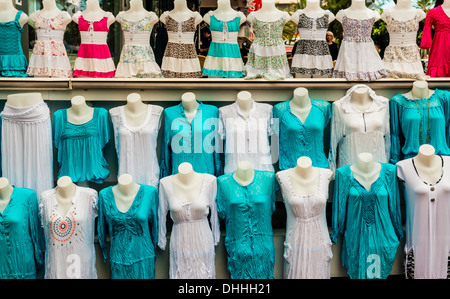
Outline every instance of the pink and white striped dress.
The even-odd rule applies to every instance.
[[[115,65],[111,57],[111,53],[107,44],[107,37],[109,30],[107,22],[109,11],[100,21],[89,21],[84,19],[83,15],[80,15],[78,21],[78,25],[81,37],[81,42],[75,62],[74,66],[73,77],[88,77],[107,78],[115,76]]]

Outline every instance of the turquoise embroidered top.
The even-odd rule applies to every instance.
[[[331,239],[333,243],[337,243],[338,236],[343,234],[342,249],[342,262],[350,277],[354,279],[377,278],[387,278],[391,271],[395,256],[403,234],[401,223],[401,215],[399,197],[399,189],[396,170],[396,166],[388,163],[381,163],[381,170],[378,178],[371,186],[369,191],[352,176],[351,165],[344,166],[336,169],[332,210],[332,230]]]
[[[329,164],[328,158],[324,149],[324,131],[331,118],[331,104],[327,101],[311,99],[311,109],[304,123],[295,115],[291,111],[289,104],[290,100],[275,105],[273,110],[274,126],[274,131],[279,134],[279,169],[283,170],[295,167],[297,163],[297,159],[302,156],[308,156],[312,161],[313,167],[328,168]]]
[[[18,11],[13,21],[7,22],[0,22],[0,40],[2,41],[0,44],[0,77],[28,77],[26,73],[28,67],[28,63],[21,46],[21,36],[24,30],[19,22],[21,15],[24,11]]]
[[[227,266],[232,279],[270,279],[275,278],[273,274],[275,258],[275,252],[273,240],[272,217],[275,207],[276,193],[279,189],[278,183],[274,172],[255,170],[254,179],[249,185],[243,186],[236,182],[233,177],[234,172],[220,176],[218,179],[218,188],[216,200],[219,215],[225,222],[226,231],[225,244],[227,252]]]

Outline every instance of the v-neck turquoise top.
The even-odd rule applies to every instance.
[[[401,216],[396,166],[388,163],[381,163],[381,170],[378,178],[371,186],[369,191],[357,180],[353,176],[350,165],[336,169],[332,210],[332,230],[331,239],[333,243],[337,243],[338,236],[343,234],[342,249],[342,262],[350,277],[355,279],[378,278],[387,278],[390,274],[400,240],[403,236],[401,224]]]
[[[110,242],[109,254],[111,266],[111,274],[113,279],[151,279],[155,278],[155,250],[158,239],[158,225],[157,221],[158,207],[159,202],[157,189],[149,185],[141,185],[129,210],[124,213],[119,210],[115,202],[112,186],[102,189],[99,193],[99,211],[97,227],[99,244],[100,244],[105,262],[108,258],[106,237],[109,232]]]
[[[39,219],[38,212],[38,202],[36,192],[30,189],[14,187],[10,201],[3,212],[0,212],[0,279],[31,279],[36,278],[36,269],[43,264],[44,243],[43,232]]]
[[[192,121],[188,120],[184,112],[184,109],[181,103],[175,106],[169,107],[164,110],[164,121],[163,138],[161,151],[160,178],[170,175],[177,174],[179,165],[184,162],[188,162],[192,165],[195,172],[202,173],[206,173],[217,176],[223,173],[222,165],[218,147],[219,143],[218,132],[218,108],[198,101],[199,105],[197,111]]]
[[[327,101],[311,99],[311,109],[304,123],[295,115],[291,111],[289,104],[290,100],[276,104],[273,109],[274,127],[275,133],[279,133],[279,169],[283,170],[295,167],[297,163],[297,159],[302,156],[308,156],[312,161],[313,167],[328,168],[329,164],[328,158],[325,153],[324,144],[324,131],[331,118],[331,104]]]

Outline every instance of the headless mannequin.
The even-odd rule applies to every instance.
[[[7,99],[6,104],[12,107],[19,108],[29,107],[37,104],[43,101],[42,94],[40,93],[21,93],[17,94],[11,94],[7,96]]]
[[[253,103],[253,101],[251,93],[247,91],[242,91],[238,93],[237,96],[236,102],[239,107],[241,112],[246,120],[247,119],[249,118],[250,111],[252,107]]]
[[[376,11],[374,11],[366,7],[365,0],[352,0],[351,6],[348,8],[344,10],[345,14],[348,18],[361,20],[370,18],[375,17],[375,21],[376,20],[380,19],[380,14]],[[336,16],[337,20],[342,23],[342,14],[338,13]]]
[[[435,151],[434,147],[428,144],[425,144],[419,147],[418,154],[413,158],[414,164],[420,178],[425,182],[429,184],[433,184],[437,183],[440,179],[442,174],[442,162],[441,158],[437,155],[435,155]]]
[[[204,15],[203,21],[210,25],[210,16],[213,15],[219,20],[224,21],[228,21],[232,20],[237,17],[241,18],[240,19],[240,25],[241,25],[246,21],[246,17],[242,12],[234,10],[231,6],[230,1],[231,0],[218,0],[217,3],[217,9],[208,13]]]
[[[195,94],[191,92],[188,92],[183,94],[181,98],[181,102],[183,107],[186,118],[191,122],[195,116],[197,112],[198,106],[199,108],[199,103],[197,102]]]
[[[421,15],[420,21],[426,17],[426,13],[419,9],[414,8],[411,4],[411,0],[397,0],[396,4],[393,8],[386,10],[395,20],[400,21],[407,21],[411,19],[411,16],[415,16],[419,11]],[[385,10],[381,15],[381,19],[386,22],[386,15]]]
[[[57,208],[61,215],[64,217],[73,205],[73,197],[75,194],[76,189],[76,185],[74,184],[69,176],[64,176],[57,180],[56,194]]]
[[[372,105],[373,101],[369,94],[368,89],[364,87],[359,87],[361,88],[356,88],[352,93],[350,101],[354,107],[355,107],[362,112],[365,112]]]
[[[14,187],[12,186],[7,178],[2,177],[1,179],[0,177],[0,213],[3,213],[5,209],[9,203],[14,190]]]
[[[94,108],[90,107],[86,104],[85,98],[81,96],[76,96],[71,99],[71,103],[72,105],[71,107],[67,109],[67,121],[71,123],[71,124],[80,125],[86,123],[92,119],[93,118]]]
[[[0,22],[9,22],[14,20],[18,11],[13,5],[11,0],[0,0]],[[29,16],[24,13],[22,13],[20,17],[19,22],[22,27],[29,21]]]
[[[172,184],[173,184],[174,194],[176,198],[181,199],[186,202],[191,202],[199,198],[202,190],[203,184],[205,178],[205,174],[197,173],[193,170],[191,163],[184,162],[179,165],[177,174],[173,175]]]
[[[192,17],[193,15],[193,11],[188,8],[186,0],[174,0],[174,6],[173,10],[169,11],[168,13],[172,19],[173,19],[178,22],[182,22],[186,21]],[[195,25],[196,25],[200,24],[203,20],[202,16],[197,12],[196,11],[195,18]],[[165,24],[166,20],[164,15],[161,15],[160,20],[161,22]]]
[[[124,108],[125,118],[126,116],[126,122],[131,126],[136,127],[142,124],[145,120],[147,116],[148,110],[148,105],[142,102],[141,96],[136,93],[130,93],[127,98],[127,103]]]
[[[234,172],[233,177],[236,182],[242,186],[246,186],[250,184],[253,181],[255,173],[254,169],[252,167],[250,162],[246,161],[239,161],[237,166],[237,170]]]
[[[427,81],[415,81],[413,84],[412,90],[407,93],[403,94],[406,98],[415,100],[418,99],[426,99],[430,97],[434,92],[434,90],[429,90]]]
[[[120,212],[125,213],[128,211],[133,203],[136,196],[140,188],[140,185],[133,181],[132,175],[126,174],[122,174],[118,179],[118,184],[111,189],[113,193],[116,206]]]
[[[373,155],[369,153],[362,153],[358,155],[357,162],[351,165],[350,168],[352,172],[354,178],[362,185],[363,185],[366,190],[369,191],[373,183],[378,179],[381,169],[381,164],[373,160]]]
[[[99,0],[87,0],[86,3],[86,9],[82,12],[78,11],[78,12],[74,14],[72,18],[74,22],[78,24],[78,20],[81,14],[82,14],[84,19],[89,22],[94,22],[102,20],[106,15],[107,15],[105,11],[101,9],[99,2]],[[107,26],[110,27],[109,26],[115,22],[115,18],[113,14],[108,14]]]
[[[122,19],[122,18],[128,21],[135,22],[136,22],[143,19],[148,16],[149,18],[150,16],[150,26],[152,26],[157,23],[159,19],[155,13],[145,10],[144,6],[143,5],[143,0],[130,0],[129,5],[130,3],[130,7],[127,11],[123,11],[118,14],[116,19],[120,24]]]
[[[305,156],[301,156],[297,161],[295,168],[290,169],[288,174],[290,178],[292,187],[294,193],[300,196],[307,196],[316,193],[319,187],[318,185],[320,173],[320,169],[312,166],[312,162],[310,158]],[[332,175],[331,174],[328,178],[329,181],[331,179]]]
[[[291,112],[300,119],[301,122],[304,123],[308,116],[310,112],[312,106],[310,97],[309,96],[308,90],[305,88],[299,87],[301,88],[296,88],[293,93],[293,97],[289,104]]]
[[[258,20],[268,22],[272,22],[278,20],[282,17],[284,19],[286,24],[290,19],[290,16],[288,12],[282,11],[277,8],[276,8],[274,0],[262,0],[262,5],[260,9],[248,15],[247,20],[251,25],[253,18],[257,18]]]
[[[69,24],[72,20],[70,16],[66,11],[63,15],[61,10],[57,7],[56,2],[55,0],[44,0],[42,1],[43,7],[39,12],[41,16],[47,19],[51,19],[56,17],[60,15],[61,14],[62,15],[63,19],[63,24],[65,25]],[[34,23],[35,21],[36,16],[36,12],[33,12],[30,16],[30,21]]]

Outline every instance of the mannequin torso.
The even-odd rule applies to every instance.
[[[88,106],[85,101],[85,98],[81,96],[75,96],[71,101],[72,106],[71,107],[67,109],[67,121],[73,124],[83,124],[89,121],[93,118],[94,110],[94,108]]]
[[[185,202],[191,202],[197,199],[200,195],[202,190],[203,184],[205,178],[205,174],[199,173],[194,172],[191,164],[184,161],[178,168],[178,173],[174,175],[172,181],[174,192],[176,198]]]
[[[407,93],[403,94],[406,98],[415,100],[416,99],[425,99],[430,97],[434,92],[434,90],[430,90],[428,87],[428,83],[425,81],[415,81],[413,84],[412,90]]]
[[[10,202],[12,193],[13,193],[14,187],[10,184],[8,179],[3,177],[4,178],[0,178],[0,213],[3,213],[5,209],[9,203]]]
[[[352,105],[362,112],[364,112],[372,105],[373,101],[369,94],[368,89],[363,87],[355,89],[351,96],[350,103],[351,101]]]
[[[168,14],[173,19],[178,22],[182,22],[186,21],[192,17],[193,13],[193,11],[188,8],[186,0],[175,0],[174,2],[174,6],[173,10],[169,11]],[[199,13],[195,13],[195,25],[197,25],[203,21],[202,17]],[[163,23],[165,23],[165,14],[161,15],[160,20]]]
[[[411,4],[411,0],[398,0],[396,5],[392,8],[387,10],[390,15],[396,20],[401,22],[409,20],[419,12],[421,13],[421,17],[420,20],[422,20],[427,15],[422,10],[414,8]],[[384,11],[381,16],[382,21],[386,21],[386,14]]]
[[[381,164],[373,160],[372,154],[368,153],[362,153],[358,155],[357,162],[350,166],[352,173],[353,177],[368,191],[369,191],[372,185],[378,178],[380,174],[381,168]]]
[[[308,90],[304,88],[298,88],[294,90],[294,94],[292,99],[289,103],[291,112],[300,119],[301,122],[304,123],[308,116],[310,112],[312,106],[310,96],[309,98]]]
[[[43,7],[39,12],[39,13],[43,18],[48,19],[52,19],[60,15],[62,15],[64,20],[63,19],[63,24],[65,25],[69,24],[72,20],[70,16],[66,11],[63,15],[62,12],[57,6],[55,0],[44,0],[42,1]],[[34,23],[35,21],[36,16],[36,12],[34,12],[29,16],[30,21]]]
[[[277,8],[276,8],[274,0],[263,0],[262,3],[261,9],[248,15],[247,20],[251,23],[254,17],[261,21],[267,22],[271,22],[276,21],[282,18],[287,22],[291,19],[289,13],[282,11]]]
[[[248,119],[253,102],[252,96],[250,92],[244,91],[238,92],[236,102],[239,107],[239,108],[245,119]]]
[[[191,92],[187,92],[182,95],[181,100],[182,105],[184,110],[184,113],[187,119],[191,122],[195,116],[196,115],[199,104],[196,100],[196,98],[195,94]]]
[[[151,19],[150,24],[152,26],[158,22],[158,18],[156,14],[152,12],[146,10],[144,9],[142,0],[131,0],[129,4],[130,4],[130,6],[129,10],[120,12],[117,17],[116,20],[120,23],[122,18],[128,21],[132,22],[136,22],[143,19],[148,16]]]
[[[218,0],[217,2],[218,6],[216,10],[212,11],[209,13],[205,14],[203,21],[210,25],[210,16],[213,15],[219,20],[224,21],[224,22],[232,20],[237,17],[241,18],[240,24],[243,24],[246,20],[246,18],[244,14],[235,10],[231,7],[230,0]]]
[[[0,0],[0,21],[1,23],[13,21],[15,18],[17,14],[18,10],[13,6],[12,1],[6,0]],[[22,13],[20,17],[19,22],[22,27],[28,22],[29,18],[25,13]]]
[[[320,6],[320,1],[318,0],[308,0],[305,7],[302,10],[306,15],[307,16],[311,18],[319,18],[323,16],[324,14],[328,14],[329,18],[329,23],[331,23],[335,18],[334,14],[327,10],[322,9]],[[297,11],[292,14],[291,21],[292,21],[296,24],[298,24],[299,20],[299,11]]]
[[[233,177],[236,182],[242,186],[246,186],[250,184],[253,181],[255,173],[254,169],[252,167],[250,162],[246,161],[239,161],[237,166],[237,170],[234,172]]]
[[[39,103],[43,101],[42,94],[40,93],[22,93],[18,94],[12,94],[7,96],[7,99],[6,104],[10,106],[18,108],[29,107]]]
[[[450,0],[444,0],[442,5],[441,6],[443,10],[450,19]]]
[[[319,183],[320,169],[312,166],[312,160],[308,157],[304,156],[297,159],[297,165],[293,168],[289,170],[289,177],[291,182],[292,188],[294,193],[300,196],[307,196],[316,193],[319,187],[318,185]]]
[[[124,108],[125,118],[126,116],[126,122],[131,126],[136,127],[142,124],[145,120],[147,116],[148,110],[148,105],[142,102],[140,94],[135,93],[131,93],[127,98],[127,103]]]
[[[78,12],[74,14],[72,19],[76,23],[78,23],[78,18],[82,15],[85,20],[89,22],[96,22],[101,20],[105,17],[107,16],[108,17],[107,24],[108,27],[115,22],[115,18],[113,14],[112,13],[108,13],[101,9],[100,5],[98,0],[87,0],[86,3],[86,9],[82,12]]]
[[[75,194],[76,189],[76,185],[74,184],[69,176],[64,176],[57,180],[56,194],[57,208],[62,217],[64,217],[73,205],[73,197]]]
[[[441,158],[437,155],[435,155],[435,151],[434,147],[428,144],[425,144],[420,147],[417,155],[413,159],[414,165],[419,177],[426,183],[431,185],[437,183],[441,179],[442,175],[442,162]]]
[[[111,189],[113,193],[116,206],[120,212],[125,213],[128,211],[133,203],[136,196],[140,188],[140,185],[133,181],[132,175],[126,174],[122,174],[118,179],[118,184]]]
[[[336,15],[336,19],[340,22],[342,23],[342,14],[345,13],[345,14],[348,18],[361,20],[366,19],[372,18],[373,16],[377,20],[381,17],[379,13],[370,9],[366,7],[365,0],[352,0],[352,4],[349,8],[345,9],[343,13],[339,13]]]

